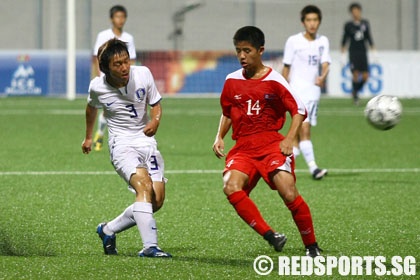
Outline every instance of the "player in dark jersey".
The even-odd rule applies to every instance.
[[[234,43],[237,57],[243,68],[228,75],[226,79],[220,100],[222,110],[222,114],[213,148],[215,155],[219,158],[224,157],[224,137],[232,127],[232,138],[237,141],[226,157],[226,165],[223,173],[224,187],[224,192],[239,216],[269,243],[276,251],[280,252],[287,240],[285,235],[275,232],[264,219],[249,195],[261,177],[272,189],[277,191],[290,211],[306,248],[306,255],[313,257],[320,255],[320,250],[316,242],[310,209],[296,188],[294,172],[293,142],[303,121],[307,114],[304,104],[295,94],[292,89],[282,75],[271,68],[263,64],[262,57],[264,50],[264,35],[261,30],[253,26],[245,26],[237,31],[234,36]],[[284,136],[279,133],[285,122],[287,112],[292,118],[288,133]]]
[[[350,67],[353,75],[352,84],[352,95],[354,103],[358,106],[359,100],[358,93],[369,77],[369,72],[367,52],[367,43],[373,51],[374,45],[371,34],[369,22],[365,19],[361,19],[362,6],[358,3],[353,3],[349,6],[349,10],[352,16],[352,21],[347,22],[344,27],[344,31],[341,43],[341,50],[343,55],[345,52],[347,43],[349,42],[349,47],[348,45]]]

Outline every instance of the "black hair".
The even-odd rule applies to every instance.
[[[121,5],[116,5],[112,7],[109,12],[110,14],[110,18],[113,18],[114,14],[118,12],[123,12],[125,15],[126,18],[128,16],[127,11],[125,7]]]
[[[124,42],[115,38],[113,38],[104,43],[99,49],[97,55],[99,63],[99,67],[101,71],[107,75],[109,72],[109,64],[112,58],[116,55],[120,55],[125,54],[129,55],[127,44]]]
[[[245,26],[236,31],[235,36],[234,34],[233,41],[236,46],[237,41],[238,42],[245,41],[250,43],[251,45],[257,49],[265,45],[265,37],[263,32],[258,28],[254,26]]]
[[[362,8],[361,4],[360,4],[356,2],[352,3],[351,3],[349,7],[349,12],[353,12],[351,11],[355,8],[361,10],[362,10]]]
[[[307,5],[302,9],[300,14],[301,16],[301,22],[304,22],[304,20],[307,14],[313,13],[317,14],[320,22],[322,21],[322,13],[320,9],[317,6],[313,5]]]

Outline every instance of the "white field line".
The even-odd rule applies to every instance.
[[[37,109],[32,110],[28,109],[2,109],[0,112],[0,116],[17,115],[75,115],[84,116],[85,111],[81,109]],[[178,109],[166,108],[164,114],[167,115],[172,115],[179,116],[177,115],[198,116],[219,116],[221,112],[220,110],[204,109],[194,109],[186,111]],[[322,108],[318,111],[319,115],[332,116],[363,116],[363,109],[334,109],[332,108],[323,110]],[[420,114],[420,108],[408,108],[403,110],[403,115],[416,115]]]
[[[32,176],[65,175],[116,175],[116,171],[0,171],[0,176],[18,176],[27,175]],[[330,173],[391,173],[420,173],[420,168],[368,168],[364,169],[328,169]],[[164,174],[221,174],[222,170],[166,170]],[[297,173],[305,173],[309,171],[305,169],[298,169],[294,171]]]

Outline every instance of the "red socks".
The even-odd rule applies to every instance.
[[[314,230],[310,210],[307,204],[301,196],[299,195],[294,201],[286,204],[286,205],[291,212],[293,218],[296,224],[301,235],[302,240],[305,246],[311,245],[316,242]]]
[[[244,191],[237,191],[227,197],[232,206],[233,206],[240,217],[257,232],[262,236],[270,230],[272,230],[268,224],[266,223],[255,204]],[[314,230],[310,210],[308,206],[301,196],[298,196],[292,203],[286,203],[286,205],[291,212],[292,216],[299,231],[303,242],[305,246],[311,245],[316,242]]]
[[[248,196],[244,191],[238,191],[233,193],[227,197],[232,206],[233,206],[240,217],[257,232],[262,236],[268,231],[271,230],[270,226],[265,222],[263,218],[255,204]]]

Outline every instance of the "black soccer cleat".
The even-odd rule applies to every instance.
[[[99,236],[101,239],[103,244],[104,252],[107,255],[115,255],[117,254],[116,243],[116,236],[115,234],[111,235],[106,235],[103,231],[103,227],[107,224],[105,223],[100,223],[98,226],[96,231]]]
[[[308,256],[314,258],[318,256],[321,256],[321,252],[324,251],[320,248],[319,248],[317,243],[314,243],[314,244],[306,246],[306,256]]]
[[[321,180],[322,178],[328,174],[328,170],[326,169],[321,169],[317,168],[317,170],[316,168],[312,174],[313,179],[317,180]]]
[[[269,231],[264,235],[264,239],[267,240],[270,245],[274,247],[275,251],[280,252],[281,252],[287,240],[287,237],[283,234],[282,234],[275,232]]]

